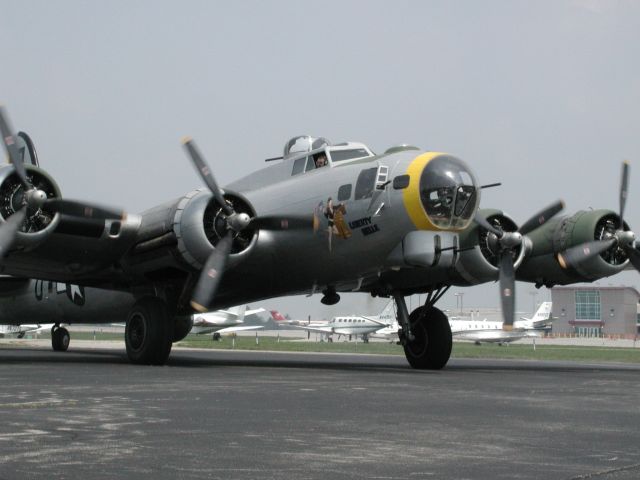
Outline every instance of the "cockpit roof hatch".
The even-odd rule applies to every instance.
[[[283,156],[285,159],[294,155],[307,152],[331,145],[331,144],[326,138],[320,137],[313,137],[309,135],[302,135],[294,137],[287,142],[284,148]]]

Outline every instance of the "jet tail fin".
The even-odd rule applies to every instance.
[[[271,310],[270,313],[274,321],[279,322],[286,322],[287,320],[281,313],[275,310]]]
[[[388,325],[392,325],[396,320],[395,306],[393,300],[390,300],[387,304],[378,317],[379,321],[384,323]]]

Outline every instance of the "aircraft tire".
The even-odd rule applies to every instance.
[[[70,341],[70,335],[67,329],[63,327],[59,327],[52,330],[52,338],[51,336],[52,343],[52,347],[54,351],[59,351],[63,352],[68,350],[69,345]]]
[[[430,369],[435,370],[442,369],[447,363],[450,357],[452,348],[452,333],[446,315],[440,310],[434,307],[427,309],[419,307],[410,314],[409,319],[414,337],[413,341],[407,341],[404,345],[405,356],[412,368],[419,369]]]
[[[174,320],[174,330],[173,335],[172,342],[175,343],[184,339],[190,332],[193,326],[193,322],[191,316],[184,317],[176,317]]]
[[[174,322],[169,316],[165,302],[155,297],[144,297],[137,302],[131,310],[127,319],[125,331],[125,343],[128,358],[132,363],[154,365],[162,365],[166,363],[170,353],[174,336],[173,330]]]

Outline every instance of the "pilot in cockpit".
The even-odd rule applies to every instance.
[[[321,152],[315,155],[315,166],[316,168],[320,168],[328,165],[328,163],[326,153],[322,152]]]

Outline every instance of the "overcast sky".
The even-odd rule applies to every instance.
[[[400,142],[458,155],[470,164],[482,183],[502,182],[504,186],[483,192],[482,206],[502,208],[519,222],[559,197],[566,201],[568,214],[588,207],[617,209],[621,160],[632,160],[627,221],[640,231],[640,2],[631,0],[475,1],[225,1],[0,1],[0,42],[1,46],[0,103],[7,105],[15,127],[29,132],[37,143],[41,165],[55,177],[65,196],[113,204],[136,213],[201,185],[178,142],[186,133],[196,138],[222,185],[262,167],[264,158],[279,155],[288,138],[305,132],[335,141],[362,141],[378,152]],[[318,294],[312,298],[274,299],[264,304],[298,316],[375,311],[381,304],[353,295],[332,309],[322,308]],[[499,289],[494,285],[451,290],[439,306],[456,307],[454,292],[464,292],[465,306],[497,306]],[[638,288],[638,274],[626,273],[600,282],[604,285],[625,283]],[[531,285],[519,284],[520,310],[532,310]],[[550,297],[542,290],[536,301]]]

